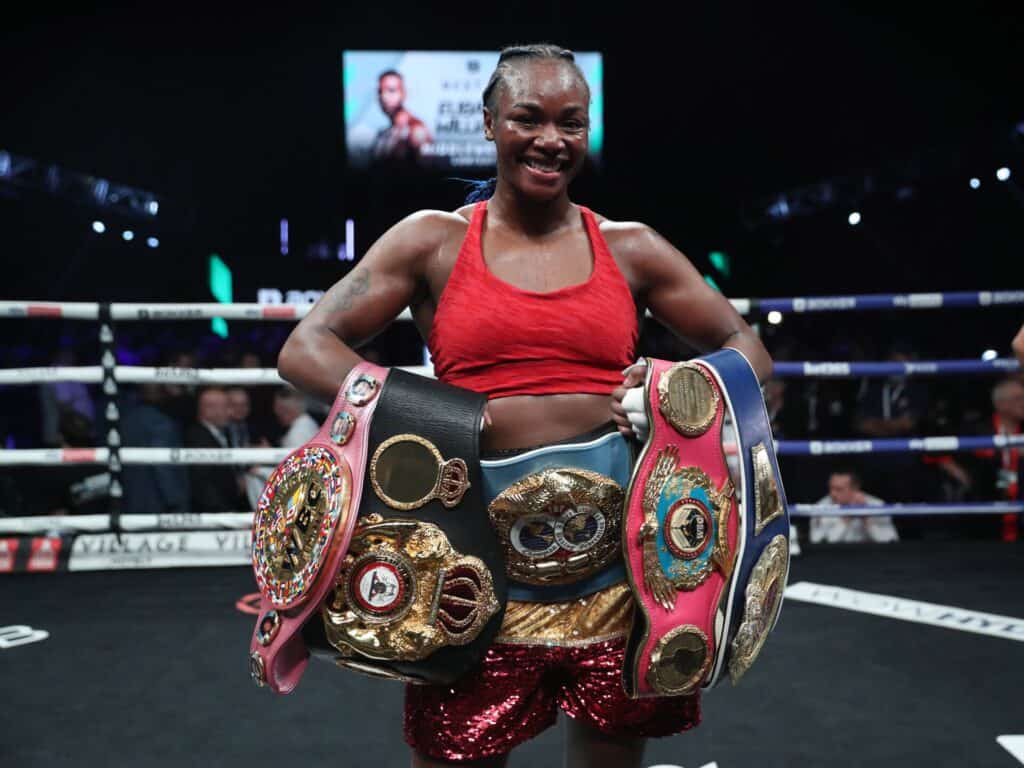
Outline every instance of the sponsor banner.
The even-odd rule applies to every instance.
[[[851,367],[849,363],[841,362],[804,362],[803,366],[804,376],[837,376],[842,377],[849,376],[851,371]]]
[[[49,633],[44,630],[40,630],[24,625],[10,625],[8,626],[0,626],[0,651],[44,640],[49,637]]]
[[[997,304],[1019,304],[1024,303],[1024,291],[995,291],[997,292],[981,293],[981,305]]]
[[[0,573],[49,573],[66,570],[69,548],[71,537],[61,535],[54,530],[34,537],[10,537],[0,538]]]
[[[814,311],[847,310],[857,309],[858,304],[857,297],[852,296],[838,297],[798,297],[793,299],[793,311],[798,312]]]
[[[873,451],[873,442],[869,440],[850,440],[848,441],[812,441],[808,442],[809,452],[813,455],[844,454],[859,453],[868,453]]]
[[[2,538],[0,541],[0,573],[13,573],[15,570],[17,553],[19,546],[19,538]]]
[[[62,539],[58,537],[34,537],[31,542],[29,559],[25,570],[29,572],[55,572],[58,568],[62,546]]]
[[[122,533],[119,540],[115,533],[83,534],[76,537],[71,548],[68,571],[81,571],[128,569],[249,565],[251,561],[251,530],[234,531],[191,531],[136,533]]]
[[[923,624],[1024,642],[1024,618],[1006,616],[979,612],[957,607],[928,603],[904,598],[806,582],[798,582],[786,588],[785,597],[789,599]]]
[[[943,306],[943,294],[939,293],[918,293],[916,294],[898,295],[894,297],[893,306],[900,308],[939,308]]]
[[[912,451],[951,451],[956,452],[959,448],[959,438],[947,436],[943,437],[931,437],[920,439],[910,439],[908,448]]]

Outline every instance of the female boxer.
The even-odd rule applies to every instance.
[[[352,272],[330,289],[289,337],[279,357],[280,375],[301,389],[331,402],[346,374],[361,359],[354,349],[381,331],[408,305],[442,381],[489,395],[482,441],[484,472],[529,479],[536,457],[592,457],[606,468],[612,484],[630,476],[631,420],[621,401],[627,389],[641,380],[634,367],[639,323],[646,309],[699,351],[731,346],[745,354],[762,382],[770,374],[771,361],[761,342],[725,298],[711,288],[682,253],[645,224],[612,221],[570,201],[567,188],[582,167],[588,145],[589,88],[570,52],[549,44],[505,48],[483,94],[485,136],[496,146],[497,174],[477,202],[452,212],[424,210],[398,222],[374,244]],[[451,686],[409,686],[406,696],[405,735],[413,750],[413,765],[505,766],[509,750],[553,724],[559,707],[570,717],[566,765],[640,766],[645,738],[681,732],[699,723],[699,696],[630,700],[620,684],[624,645],[633,605],[618,551],[601,538],[618,529],[615,511],[596,503],[518,520],[499,489],[489,509],[494,521],[504,514],[510,585],[509,604],[498,639],[476,671]],[[536,579],[537,565],[561,548],[593,568]],[[587,551],[613,554],[590,558]]]

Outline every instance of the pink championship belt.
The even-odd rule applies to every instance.
[[[778,617],[788,570],[788,515],[763,400],[754,371],[737,350],[725,349],[702,358],[677,364],[649,358],[643,393],[650,431],[627,492],[624,550],[631,587],[637,600],[637,611],[627,649],[622,681],[628,694],[634,697],[684,695],[717,684],[726,670],[735,683],[755,660]],[[731,480],[722,445],[723,426],[728,414],[736,436],[738,490]]]
[[[624,544],[626,563],[638,608],[627,653],[624,683],[630,696],[678,695],[693,692],[706,678],[716,652],[715,618],[720,599],[731,573],[737,536],[736,500],[722,448],[721,435],[725,409],[715,380],[699,362],[672,363],[649,358],[644,389],[650,436],[637,464],[627,498]]]
[[[259,617],[250,644],[250,673],[257,684],[269,686],[276,693],[289,693],[296,687],[308,663],[309,653],[301,634],[302,627],[317,610],[333,586],[352,537],[362,495],[370,424],[377,400],[389,371],[385,368],[364,362],[357,365],[347,376],[321,429],[309,442],[289,455],[271,474],[258,503],[253,526],[253,566],[261,597]]]

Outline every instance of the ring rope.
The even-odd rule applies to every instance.
[[[984,503],[908,503],[865,506],[854,506],[803,504],[790,504],[789,509],[791,516],[806,517],[831,517],[854,516],[860,517],[889,516],[984,514],[1000,514],[1024,512],[1024,502],[986,502]]]
[[[917,453],[950,453],[1009,447],[1024,446],[1024,434],[1012,435],[966,436],[947,436],[866,440],[806,441],[776,441],[778,455],[826,455],[906,452]],[[163,448],[120,447],[120,460],[121,464],[237,465],[276,464],[282,462],[292,449],[281,448]],[[103,464],[109,461],[109,449],[101,447],[90,448],[48,449],[0,449],[0,466],[7,465]],[[735,453],[735,445],[725,444],[724,448],[727,453]]]
[[[784,378],[838,378],[904,376],[910,377],[936,375],[991,374],[1013,373],[1021,368],[1015,358],[999,358],[991,360],[962,359],[904,362],[774,362],[772,376]]]
[[[920,503],[886,504],[874,506],[852,506],[805,504],[790,504],[789,509],[792,517],[863,517],[931,515],[992,515],[1024,512],[1024,502],[988,502],[984,503]],[[121,530],[128,532],[190,530],[251,530],[254,512],[191,513],[186,511],[163,514],[134,514],[121,516]],[[53,532],[70,533],[105,532],[109,530],[109,516],[104,514],[72,516],[37,516],[0,518],[0,535],[39,535]]]
[[[887,294],[777,298],[742,298],[729,300],[740,314],[775,311],[796,313],[904,309],[968,308],[1024,304],[1024,290]],[[312,304],[204,303],[110,303],[109,318],[114,321],[125,320],[173,320],[222,318],[232,320],[297,320],[309,313]],[[21,318],[55,318],[95,320],[100,318],[102,304],[89,302],[0,301],[0,317]],[[406,308],[399,319],[411,320],[411,313]]]
[[[909,363],[868,362],[858,363],[836,362],[778,362],[774,364],[773,375],[782,378],[834,378],[948,375],[1013,373],[1019,370],[1019,363],[1010,357],[988,361],[972,360],[924,361]],[[119,383],[213,384],[234,385],[280,385],[286,383],[273,368],[204,368],[116,366],[113,372]],[[0,385],[23,385],[71,381],[101,383],[105,371],[99,366],[73,366],[69,367],[46,366],[0,369]],[[402,370],[425,376],[433,376],[433,368],[429,366],[403,366]]]
[[[137,383],[251,385],[281,385],[286,383],[273,368],[193,368],[169,367],[115,366],[112,371],[118,383]],[[104,380],[105,370],[102,366],[71,366],[67,367],[33,367],[0,369],[0,384],[21,385],[73,381],[85,383],[100,383]],[[402,370],[420,375],[433,376],[432,366],[403,366]]]

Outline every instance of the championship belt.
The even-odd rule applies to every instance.
[[[422,377],[363,363],[350,372],[322,428],[309,443],[288,456],[269,478],[254,517],[253,566],[262,597],[260,613],[251,642],[250,669],[256,682],[282,694],[293,690],[307,665],[310,650],[343,666],[381,676],[431,682],[452,681],[479,660],[499,626],[505,591],[500,549],[481,507],[478,437],[485,397]]]
[[[617,430],[584,442],[546,446],[509,458],[483,461],[484,496],[489,502],[487,511],[504,548],[510,599],[534,602],[561,602],[585,596],[626,578],[621,558],[621,522],[625,487],[629,481],[632,463],[629,445]]]
[[[645,403],[650,431],[627,491],[624,548],[627,571],[638,606],[622,672],[625,691],[632,697],[686,695],[718,683],[726,669],[735,684],[756,658],[779,614],[788,572],[789,519],[764,402],[756,377],[743,354],[729,348],[691,361],[675,363],[649,358],[644,386]],[[739,488],[730,479],[721,439],[727,416],[731,421],[737,443]]]

